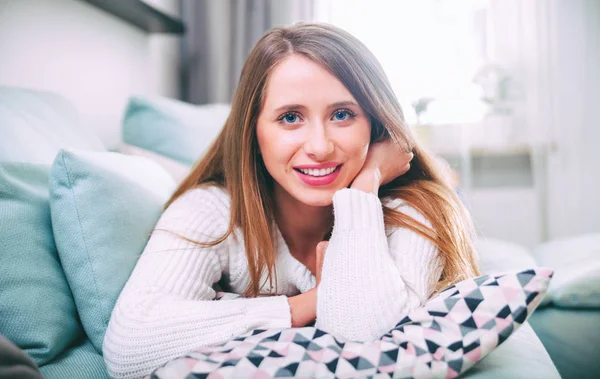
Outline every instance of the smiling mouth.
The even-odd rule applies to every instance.
[[[339,170],[342,165],[341,164],[335,167],[319,169],[305,169],[295,168],[293,169],[305,175],[311,176],[314,177],[322,177],[330,175],[335,172]]]

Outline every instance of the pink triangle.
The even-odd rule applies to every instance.
[[[474,313],[473,316],[472,316],[478,328],[481,328],[482,326],[493,318],[493,316],[489,314],[485,313]]]
[[[252,377],[254,379],[268,379],[272,378],[272,375],[269,375],[266,371],[262,370],[257,370]],[[212,373],[210,376],[211,378],[212,379]]]
[[[448,366],[448,371],[446,377],[446,378],[451,379],[455,378],[459,376],[459,373],[458,373],[449,367]]]
[[[440,333],[440,332],[434,329],[433,329],[428,328],[424,330],[424,336],[427,337],[435,337],[439,335]]]
[[[438,360],[442,360],[446,351],[446,349],[444,346],[440,346],[436,351],[433,356],[434,358]]]
[[[189,358],[184,358],[184,361],[188,367],[189,368],[191,369],[192,368],[196,365],[198,361],[197,359]]]
[[[318,351],[306,351],[307,354],[314,360],[318,362],[322,362],[323,361],[323,357],[325,353],[325,349],[322,349]]]
[[[478,347],[473,350],[465,354],[472,362],[476,362],[480,360],[481,356],[481,349],[482,348]]]
[[[357,354],[353,352],[348,350],[344,350],[343,352],[342,350],[342,357],[344,357],[346,359],[352,359],[357,357]]]
[[[500,318],[495,318],[496,326],[496,330],[499,332],[507,328],[512,322],[512,321],[506,319]]]
[[[504,287],[502,290],[507,301],[507,302],[511,302],[523,291],[519,288],[516,288]]]

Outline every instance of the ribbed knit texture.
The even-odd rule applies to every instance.
[[[102,357],[97,351],[89,339],[88,339],[75,346],[71,347],[65,351],[53,361],[40,367],[40,371],[44,378],[52,379],[57,378],[62,379],[75,378],[98,379],[106,379],[109,377],[105,363]]]
[[[117,302],[105,336],[103,352],[111,376],[119,378],[142,377],[168,361],[204,346],[224,343],[238,335],[257,328],[291,328],[291,318],[288,297],[313,289],[317,281],[308,269],[292,256],[279,231],[277,235],[277,296],[215,300],[214,284],[218,282],[229,292],[240,294],[250,281],[242,236],[239,229],[219,246],[202,248],[173,234],[177,233],[197,242],[210,242],[223,235],[228,228],[230,199],[226,192],[219,188],[211,187],[191,190],[178,199],[165,211]],[[316,326],[343,340],[369,341],[379,338],[395,325],[409,310],[418,306],[428,297],[441,274],[443,265],[435,247],[419,235],[404,228],[386,232],[380,200],[374,195],[351,189],[342,189],[334,195],[334,230],[325,255],[321,283],[318,290]],[[399,200],[393,200],[393,207],[429,225],[422,215]],[[263,288],[265,295],[270,288]]]

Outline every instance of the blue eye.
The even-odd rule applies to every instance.
[[[333,115],[333,120],[336,121],[346,121],[355,116],[355,114],[349,110],[345,109],[341,109],[343,110],[337,110]]]
[[[348,114],[346,111],[339,111],[335,113],[335,118],[336,120],[341,121],[345,120],[347,118]]]
[[[284,115],[282,119],[287,123],[292,124],[298,121],[298,115],[297,115],[293,113],[288,113]]]

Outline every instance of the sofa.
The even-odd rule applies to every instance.
[[[530,250],[517,244],[491,238],[479,238],[477,249],[480,255],[482,270],[488,273],[497,273],[511,271],[517,271],[531,267],[552,267],[555,271],[548,292],[542,303],[529,319],[530,324],[544,345],[562,378],[567,379],[592,379],[597,377],[600,370],[600,362],[597,358],[597,348],[600,344],[600,261],[600,233],[590,233],[570,237],[558,238],[541,244]]]
[[[132,97],[123,117],[123,144],[110,152],[81,119],[73,105],[59,94],[23,88],[0,87],[0,299],[0,335],[29,357],[46,378],[108,378],[102,355],[102,339],[114,304],[145,245],[165,202],[181,179],[218,133],[228,113],[228,106],[224,104],[197,107],[174,100],[158,98]],[[559,374],[546,350],[529,324],[525,323],[518,331],[466,374],[467,378],[560,378]]]

